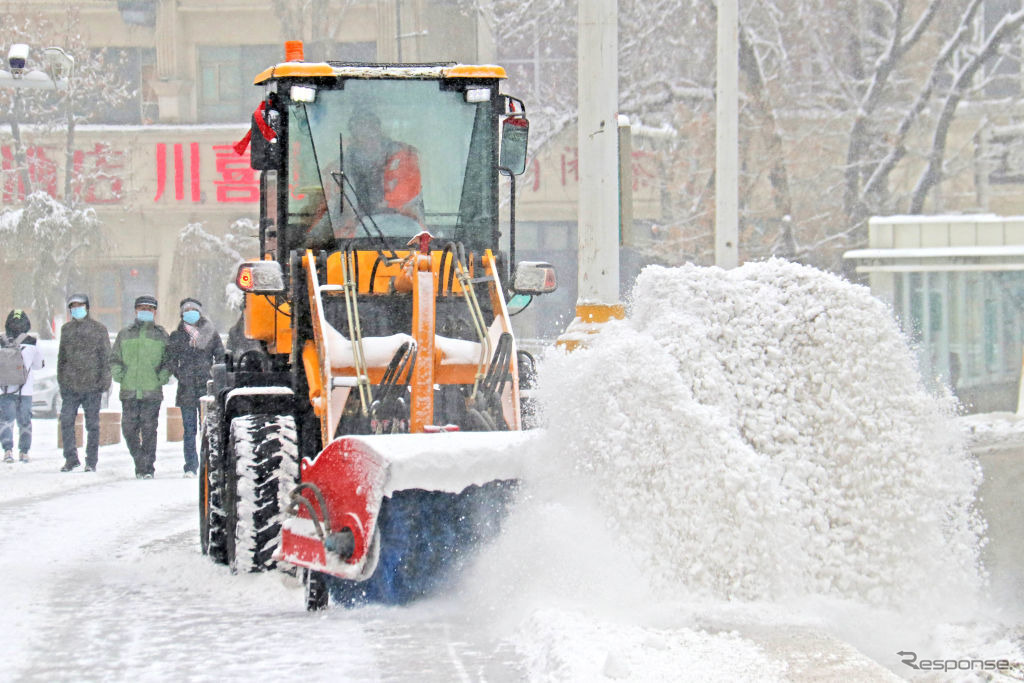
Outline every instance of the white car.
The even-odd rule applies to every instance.
[[[44,360],[44,368],[35,371],[33,388],[32,405],[33,417],[58,417],[62,404],[60,391],[57,379],[57,361],[59,340],[39,340],[36,345],[42,352]],[[102,395],[101,407],[106,408],[108,404],[109,390]]]
[[[58,417],[61,406],[61,399],[59,387],[57,381],[57,370],[58,340],[38,340],[37,346],[42,352],[44,360],[44,368],[35,371],[34,376],[32,410],[34,417]]]

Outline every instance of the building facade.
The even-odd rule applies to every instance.
[[[250,115],[262,96],[252,78],[267,66],[284,61],[284,39],[304,39],[307,60],[495,63],[492,32],[473,2],[454,0],[384,0],[373,2],[269,2],[265,0],[231,0],[215,3],[192,0],[89,0],[74,3],[27,0],[16,8],[27,16],[44,16],[57,25],[72,15],[91,58],[103,58],[131,97],[75,129],[73,165],[65,164],[65,131],[22,125],[22,145],[31,186],[63,199],[66,174],[74,174],[74,193],[98,214],[104,235],[102,253],[90,257],[64,284],[65,291],[90,291],[97,315],[114,330],[129,320],[132,299],[140,293],[155,293],[163,303],[160,321],[174,324],[177,300],[187,295],[223,303],[223,288],[205,285],[197,292],[196,263],[181,257],[178,240],[188,226],[199,226],[207,234],[221,238],[241,221],[258,221],[258,174],[231,147],[248,131]],[[575,128],[567,128],[537,151],[517,185],[517,257],[553,261],[560,271],[560,290],[516,318],[525,336],[555,337],[571,319],[576,297],[576,206],[578,178]],[[658,205],[657,168],[651,154],[634,150],[631,160],[636,218],[655,216]],[[11,129],[0,129],[0,197],[3,207],[16,208],[26,195]],[[0,287],[0,306],[30,307],[24,286]],[[233,322],[225,305],[212,306],[222,330]],[[3,48],[30,38],[5,34]],[[508,185],[503,185],[503,211],[508,212]],[[507,92],[517,95],[512,81]]]
[[[556,98],[563,105],[574,97],[575,56],[569,37],[552,38],[542,21],[515,41],[497,44],[485,14],[473,0],[91,0],[0,0],[1,19],[26,18],[0,26],[39,25],[26,19],[42,17],[58,30],[47,39],[6,29],[0,38],[4,51],[14,42],[29,42],[37,59],[39,46],[60,42],[56,35],[81,35],[77,60],[105,60],[112,79],[130,95],[76,128],[69,163],[66,137],[60,129],[23,125],[21,146],[27,163],[19,164],[12,126],[0,125],[0,208],[16,208],[24,199],[23,171],[36,186],[63,200],[67,173],[73,173],[72,191],[98,215],[104,230],[102,250],[60,284],[66,291],[92,291],[102,317],[112,328],[124,324],[136,292],[155,292],[164,304],[160,320],[173,324],[176,301],[186,295],[222,300],[225,292],[206,284],[196,290],[195,263],[177,257],[181,232],[196,224],[213,237],[225,237],[238,223],[258,219],[257,175],[230,147],[247,131],[249,117],[261,94],[251,81],[262,68],[284,60],[284,40],[303,39],[308,60],[500,63],[509,68],[508,94],[524,97],[529,115],[538,122],[554,103],[529,99]],[[709,243],[713,211],[707,211],[707,198],[713,196],[713,122],[693,112],[690,125],[648,131],[646,141],[633,146],[630,161],[634,232],[623,257],[623,286],[644,262],[698,260],[702,251],[693,244]],[[575,127],[555,122],[543,144],[533,143],[528,172],[517,180],[517,256],[551,261],[558,267],[561,288],[515,318],[525,336],[556,337],[573,316],[576,297],[576,212],[578,189]],[[1024,214],[1024,132],[1016,104],[1008,100],[997,115],[982,102],[964,102],[950,129],[950,150],[957,150],[942,187],[933,194],[926,211]],[[808,126],[807,112],[795,111],[778,123],[797,144],[784,147],[796,201],[791,215],[775,216],[766,182],[748,197],[741,226],[741,244],[769,243],[788,221],[807,227],[815,202],[800,200],[801,195],[823,196],[818,180],[844,167],[846,148],[841,139],[799,134]],[[916,181],[921,159],[911,158],[892,175],[890,192],[906,194]],[[985,95],[1006,98],[1019,96],[1020,68],[1003,61],[1002,89]],[[31,307],[18,277],[0,289],[0,306]],[[685,234],[675,243],[664,226],[672,224]],[[834,130],[848,129],[850,121],[839,117],[830,124]],[[231,323],[226,309],[215,322],[224,329]],[[996,17],[1002,3],[986,2]],[[832,244],[824,235],[806,242]],[[7,263],[9,273],[23,265]],[[767,154],[756,147],[746,154]]]
[[[476,14],[464,13],[442,14],[443,7],[412,0],[373,2],[267,2],[263,0],[231,0],[216,3],[194,0],[86,0],[72,3],[30,0],[5,6],[14,27],[0,36],[4,54],[14,42],[30,43],[29,68],[41,68],[41,49],[56,40],[31,33],[30,28],[72,26],[83,39],[75,59],[109,64],[109,78],[129,94],[115,106],[93,113],[92,122],[75,126],[70,157],[65,129],[33,124],[30,98],[45,96],[29,89],[18,93],[23,119],[0,130],[0,209],[16,209],[25,202],[27,186],[64,200],[67,176],[72,176],[69,186],[80,203],[94,210],[103,227],[99,252],[81,260],[62,285],[64,290],[90,292],[95,314],[114,330],[131,317],[131,302],[140,293],[155,293],[161,301],[160,322],[174,325],[179,297],[224,298],[223,287],[197,292],[190,281],[197,265],[178,258],[178,239],[188,226],[200,225],[207,234],[223,237],[239,220],[257,224],[259,205],[258,173],[249,168],[248,152],[239,156],[232,147],[248,131],[250,116],[263,93],[252,85],[255,74],[283,60],[285,39],[306,39],[306,60],[488,62],[490,49],[480,36],[489,35]],[[0,290],[0,306],[32,308],[26,278],[12,277]],[[6,263],[9,273],[26,271],[26,263]],[[223,330],[233,321],[216,320]]]
[[[1003,217],[994,215],[880,216],[870,219],[868,248],[848,252],[844,255],[867,280],[873,293],[889,303],[905,334],[917,350],[923,375],[933,383],[952,387],[965,409],[971,412],[1017,411],[1024,336],[1024,216]]]

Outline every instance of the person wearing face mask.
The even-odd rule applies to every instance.
[[[193,298],[185,298],[180,303],[181,322],[170,335],[168,346],[168,355],[171,371],[178,381],[176,404],[181,410],[183,432],[184,476],[189,477],[195,476],[198,468],[198,458],[195,444],[198,427],[200,397],[205,395],[212,365],[224,356],[224,348],[220,336],[214,326],[203,314],[201,302]]]
[[[57,379],[62,402],[59,420],[65,462],[60,471],[69,472],[80,466],[75,437],[75,420],[80,406],[83,410],[86,436],[86,452],[85,471],[96,471],[100,432],[99,414],[103,392],[110,388],[111,374],[109,361],[110,345],[108,330],[103,324],[89,315],[89,297],[84,294],[73,294],[66,299],[70,320],[61,326],[57,365]]]
[[[113,379],[121,385],[119,395],[122,405],[122,432],[135,464],[136,479],[153,479],[159,411],[162,400],[162,387],[170,379],[170,365],[167,354],[168,335],[162,327],[154,322],[158,303],[155,297],[144,295],[135,299],[135,321],[118,333],[110,353],[110,365]]]

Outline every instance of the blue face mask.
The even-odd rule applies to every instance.
[[[141,322],[154,322],[154,312],[152,311],[141,310],[136,312],[137,319]]]
[[[77,306],[70,309],[70,314],[73,319],[80,320],[85,318],[87,314],[87,310],[85,306]]]
[[[184,322],[191,325],[195,325],[199,321],[200,317],[200,313],[195,310],[188,310],[182,314],[182,318]]]

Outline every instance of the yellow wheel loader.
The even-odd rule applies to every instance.
[[[203,406],[200,490],[200,546],[213,559],[242,572],[297,567],[305,579],[307,608],[374,602],[402,604],[437,591],[454,577],[473,548],[497,532],[521,472],[524,440],[520,395],[533,361],[516,347],[507,302],[512,295],[531,297],[555,289],[555,270],[545,262],[515,262],[514,177],[525,169],[528,124],[522,102],[499,93],[503,68],[457,64],[382,65],[303,61],[301,43],[286,43],[286,61],[266,69],[254,79],[264,94],[253,115],[250,133],[235,148],[241,154],[249,147],[251,167],[260,171],[260,252],[239,267],[235,284],[245,293],[244,343],[235,345],[215,368]],[[508,176],[513,208],[504,238],[499,219],[499,177]]]

